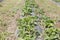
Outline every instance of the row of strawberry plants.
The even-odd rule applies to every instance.
[[[38,16],[34,15],[33,17],[31,13],[34,12],[34,14],[35,14],[34,10],[39,7],[38,6],[38,4],[37,6],[34,0],[25,0],[25,5],[22,11],[24,15],[23,14],[24,17],[23,18],[18,20],[19,24],[18,23],[19,27],[18,25],[19,33],[18,37],[23,39],[26,40],[35,40],[37,37],[38,36],[41,34],[35,29],[35,27],[37,24],[36,23],[38,22],[36,22],[38,18]]]

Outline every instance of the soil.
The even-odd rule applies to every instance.
[[[7,32],[10,33],[11,33],[7,38],[7,40],[17,40],[17,39],[16,35],[17,37],[16,31],[17,33],[16,29],[17,31],[17,21],[15,21],[19,18],[20,18],[21,9],[19,9],[16,13],[12,19],[11,17],[11,20],[9,21],[11,21],[9,25],[8,24]],[[21,8],[22,6],[23,8],[24,3],[24,0],[21,0],[20,4],[19,2]],[[18,3],[17,1],[16,6]]]

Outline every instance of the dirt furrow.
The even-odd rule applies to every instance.
[[[7,38],[6,40],[17,40],[17,30],[16,32],[17,28],[17,24],[16,20],[19,18],[20,18],[21,9],[20,9],[18,9],[18,10],[14,16],[11,20],[11,23],[8,25],[7,32],[11,33]],[[19,4],[19,6],[20,4],[20,8],[23,6],[24,2],[24,0],[21,0],[20,3],[17,2],[17,4],[15,6]]]

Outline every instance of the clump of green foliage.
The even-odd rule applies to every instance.
[[[45,25],[44,38],[44,40],[60,40],[60,30],[56,28],[55,29],[54,22],[56,21],[49,19],[51,18],[44,16],[46,17],[43,17]]]
[[[35,40],[35,38],[39,35],[40,35],[38,31],[36,30],[35,29],[35,25],[37,24],[33,23],[36,21],[37,17],[35,16],[36,17],[29,16],[28,17],[21,19],[17,22],[19,22],[19,28],[18,26],[19,30],[19,34],[18,37],[21,37],[25,40]]]
[[[34,0],[26,0],[25,3],[25,5],[23,9],[24,15],[31,15],[32,11],[33,13],[33,8],[37,8],[39,6],[37,5],[36,4]]]
[[[45,36],[44,34],[45,38],[44,40],[60,40],[60,30],[59,30],[56,28],[53,27],[45,29]]]
[[[6,38],[8,34],[7,32],[1,32],[0,35],[0,40],[6,40]]]

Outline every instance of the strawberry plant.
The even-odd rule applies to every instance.
[[[50,19],[49,17],[45,16],[41,17],[43,18],[45,25],[44,36],[44,40],[60,40],[60,30],[56,28],[55,29],[54,23],[55,21]]]
[[[31,15],[32,11],[33,13],[33,8],[37,8],[39,6],[37,5],[36,4],[34,0],[26,0],[25,3],[25,5],[23,9],[24,15]]]
[[[45,29],[45,39],[43,40],[60,40],[60,30],[59,30],[56,28],[53,27]]]
[[[33,23],[36,21],[37,17],[34,17],[30,16],[19,20],[18,23],[19,21],[19,28],[18,26],[19,32],[18,38],[19,37],[21,37],[25,40],[35,40],[35,38],[38,37],[36,36],[41,34],[36,30],[35,29],[35,25],[37,24]]]

